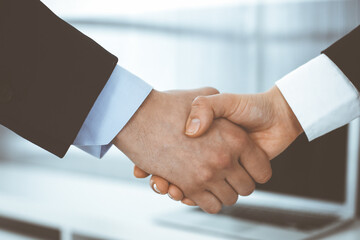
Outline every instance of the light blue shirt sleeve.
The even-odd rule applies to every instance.
[[[73,144],[84,151],[98,158],[103,157],[112,145],[112,141],[131,118],[152,90],[151,86],[136,76],[121,67],[117,65],[114,70],[105,86],[98,97],[81,128]]]

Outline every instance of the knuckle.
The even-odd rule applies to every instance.
[[[208,105],[208,101],[206,97],[204,96],[199,96],[197,97],[196,97],[192,103],[192,107],[203,107]]]
[[[229,132],[228,134],[229,142],[231,142],[231,146],[233,146],[241,150],[241,149],[245,149],[245,148],[249,147],[249,139],[247,135],[247,134],[242,131],[237,131],[236,133],[234,132]],[[239,130],[241,130],[240,127]]]
[[[232,167],[233,165],[232,159],[231,158],[229,154],[225,153],[219,153],[215,159],[215,163],[218,168],[223,169],[228,169]]]
[[[200,182],[205,183],[206,183],[212,180],[215,174],[215,172],[209,169],[201,169],[203,170],[199,171],[199,176],[198,174]]]
[[[244,147],[248,145],[248,137],[245,135],[241,135],[243,134],[236,136],[234,140],[234,141],[237,145],[239,147]]]

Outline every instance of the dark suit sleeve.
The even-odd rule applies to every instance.
[[[333,61],[352,82],[356,88],[360,91],[360,24],[359,26],[342,38],[336,42],[324,51],[322,52],[325,54]]]
[[[0,0],[0,123],[23,137],[58,156],[63,157],[74,140],[98,96],[105,85],[117,63],[117,58],[105,50],[93,41],[59,18],[38,0]]]

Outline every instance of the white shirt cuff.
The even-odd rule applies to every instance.
[[[276,84],[296,116],[304,131],[310,141],[327,133],[348,123],[352,120],[360,116],[360,100],[359,93],[348,78],[344,74],[326,55],[321,54],[279,80]]]
[[[142,80],[121,67],[117,65],[114,70],[104,88],[101,92],[81,128],[73,144],[79,148],[96,157],[100,158],[104,156],[111,146],[111,142],[131,118],[152,90],[152,87]]]

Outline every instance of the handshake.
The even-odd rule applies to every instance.
[[[273,87],[268,92],[248,95],[226,94],[220,94],[217,90],[210,88],[188,91],[177,91],[161,92],[153,90],[145,101],[132,118],[119,134],[114,138],[113,143],[135,163],[134,175],[139,178],[144,178],[151,174],[153,175],[150,181],[155,191],[162,194],[167,194],[174,200],[179,200],[188,205],[197,205],[208,213],[216,213],[220,211],[223,205],[232,205],[236,203],[239,195],[245,196],[251,194],[255,188],[255,183],[265,183],[271,178],[272,172],[270,161],[288,147],[303,131],[296,117],[277,87]]]

